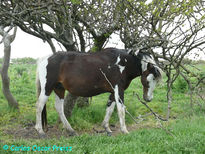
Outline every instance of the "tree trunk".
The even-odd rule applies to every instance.
[[[168,100],[167,112],[166,119],[169,120],[170,116],[171,109],[172,97],[172,84],[171,75],[171,71],[169,67],[169,70],[165,70],[167,71],[166,74],[168,78],[167,83],[167,102]]]
[[[11,93],[10,88],[10,80],[8,74],[8,70],[10,62],[11,47],[11,43],[12,43],[14,39],[16,34],[16,30],[17,28],[15,27],[14,33],[13,35],[9,35],[8,33],[4,31],[2,27],[0,27],[0,33],[3,37],[4,47],[4,52],[3,63],[1,73],[3,89],[3,93],[8,102],[9,106],[16,109],[19,109],[19,107],[18,103]]]
[[[88,107],[90,105],[89,102],[89,98],[87,97],[78,97],[76,101],[77,105],[77,107],[81,108],[86,107]]]
[[[170,117],[171,108],[172,98],[172,94],[171,83],[172,82],[168,81],[167,86],[168,89],[167,94],[167,102],[168,100],[167,112],[166,119],[168,120]]]
[[[69,92],[65,98],[64,103],[64,112],[66,117],[68,118],[72,115],[72,111],[75,105],[75,103],[77,103],[79,108],[80,107],[89,106],[85,103],[88,102],[88,98],[84,97],[79,97],[81,99],[76,99],[78,98],[77,96],[73,96]],[[64,29],[66,29],[64,33],[60,37],[64,39],[66,43],[67,44],[63,44],[63,45],[66,49],[68,51],[77,51],[77,48],[75,46],[75,42],[73,40],[72,30],[70,26],[69,26]],[[70,18],[69,21],[72,22],[71,17],[68,18]],[[69,23],[71,24],[73,23]]]
[[[68,93],[66,96],[64,101],[65,101],[64,107],[64,111],[65,115],[67,118],[71,117],[73,108],[74,108],[77,97],[78,96],[71,95],[73,94]]]

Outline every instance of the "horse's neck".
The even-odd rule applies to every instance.
[[[141,62],[135,57],[133,56],[129,58],[130,64],[128,66],[128,75],[130,79],[133,79],[139,76],[141,76],[142,72],[142,67]]]

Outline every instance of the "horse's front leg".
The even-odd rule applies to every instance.
[[[117,85],[115,85],[114,91],[114,95],[117,107],[119,120],[120,122],[120,127],[122,132],[126,134],[128,134],[129,133],[126,127],[125,122],[125,113],[124,98],[124,90]]]
[[[107,106],[106,112],[102,125],[105,129],[109,136],[110,135],[111,135],[112,132],[110,128],[109,127],[109,121],[115,107],[115,103],[116,105],[115,101],[114,96],[115,95],[111,94],[108,101]]]

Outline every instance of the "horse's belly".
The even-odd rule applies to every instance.
[[[92,87],[88,87],[81,86],[73,88],[72,87],[67,90],[72,94],[76,96],[89,97],[98,95],[102,93],[109,92],[108,90],[102,88]]]

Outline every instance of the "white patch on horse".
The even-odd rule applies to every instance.
[[[120,60],[120,54],[117,58],[117,60],[115,64],[116,65],[118,66],[121,73],[124,71],[125,68],[126,67],[119,64]]]
[[[125,62],[127,62],[127,59],[125,59]]]
[[[144,55],[141,61],[142,68],[142,72],[146,71],[147,70],[147,66],[149,62],[150,63],[154,65],[155,67],[156,65],[156,64],[154,60],[150,57],[146,55]]]
[[[153,92],[155,88],[156,84],[156,80],[154,80],[154,75],[153,74],[149,74],[147,77],[147,81],[149,82],[149,86],[147,96],[149,100],[152,100],[153,96]]]
[[[38,79],[36,79],[40,81],[40,83],[41,91],[38,99],[36,105],[36,123],[35,127],[37,131],[41,134],[44,134],[44,132],[42,128],[42,119],[41,117],[42,111],[48,99],[48,96],[45,95],[46,92],[45,89],[46,84],[47,80],[46,81],[47,71],[48,59],[50,56],[49,54],[49,56],[39,59],[37,63],[37,75]]]
[[[60,99],[56,94],[56,100],[55,105],[56,111],[57,111],[62,122],[64,126],[64,128],[65,128],[70,132],[74,132],[73,128],[71,126],[67,120],[64,113],[64,99]]]
[[[44,93],[44,91],[41,91],[41,93],[37,101],[36,106],[36,123],[35,128],[41,135],[44,134],[45,134],[42,128],[42,118],[41,118],[43,107],[44,109],[44,106],[46,103],[48,99],[48,95],[47,97]]]
[[[147,70],[147,66],[149,62],[150,63],[153,64],[156,69],[158,69],[158,70],[161,75],[155,79],[157,82],[158,83],[161,81],[162,77],[162,73],[163,71],[157,66],[155,61],[154,60],[152,56],[150,57],[146,55],[144,55],[142,61],[141,59],[142,71],[143,72]]]
[[[121,73],[122,73],[125,68],[125,66],[118,65],[119,68]]]
[[[106,111],[106,115],[105,115],[102,125],[106,130],[108,132],[112,132],[109,127],[109,121],[114,109],[116,103],[113,101],[111,105],[108,107],[107,107]]]
[[[118,65],[120,61],[120,54],[117,58],[117,60],[115,64],[116,65]]]
[[[110,67],[112,66],[108,65],[108,69],[112,68]]]
[[[114,94],[117,107],[120,124],[121,130],[123,133],[129,133],[126,127],[125,122],[125,107],[121,99],[120,100],[118,85],[116,85],[114,89]]]
[[[119,92],[118,85],[116,85],[114,89],[114,94],[116,102],[116,103],[119,102]]]
[[[164,72],[160,69],[162,68],[159,68],[156,64],[156,63],[151,55],[151,57],[150,57],[146,55],[144,55],[141,61],[141,65],[142,71],[143,72],[147,70],[147,66],[149,62],[150,63],[153,64],[156,69],[158,69],[158,70],[161,75],[156,78],[157,83],[159,83],[161,81],[162,77],[162,72]]]
[[[41,89],[41,91],[46,89],[45,88],[47,80],[46,81],[47,72],[48,58],[52,55],[48,55],[50,56],[47,56],[43,58],[39,59],[37,63],[38,63],[37,66],[37,71],[40,83]]]

